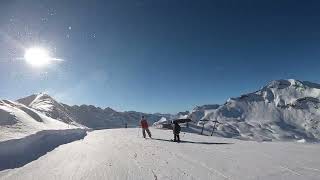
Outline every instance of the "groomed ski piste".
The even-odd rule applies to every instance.
[[[55,148],[48,151],[38,158],[27,163],[21,167],[11,167],[0,171],[0,179],[4,180],[19,179],[44,179],[48,180],[59,179],[88,179],[92,180],[99,179],[108,179],[121,180],[125,179],[142,180],[160,180],[164,179],[181,180],[189,179],[236,180],[277,180],[281,179],[296,180],[306,179],[307,180],[316,180],[320,179],[320,159],[317,155],[320,149],[320,145],[311,143],[285,142],[266,142],[246,141],[234,139],[198,135],[193,133],[180,133],[182,143],[171,142],[173,131],[150,128],[154,139],[146,139],[142,138],[141,129],[135,128],[129,129],[115,129],[99,130],[88,132],[84,138],[75,138],[73,142],[63,143]],[[24,156],[32,156],[34,152],[28,151]],[[1,160],[0,164],[5,163]]]

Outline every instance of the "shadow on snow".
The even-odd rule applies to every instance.
[[[226,143],[210,142],[199,142],[187,141],[181,140],[180,143],[184,143],[197,144],[212,145],[230,145],[235,143]],[[173,142],[175,141],[165,139],[153,138],[153,140],[163,141],[168,142]]]
[[[71,129],[67,130],[47,130],[39,132],[21,139],[17,139],[9,140],[4,142],[0,142],[0,171],[8,169],[18,168],[23,166],[39,158],[49,152],[53,150],[60,145],[69,143],[78,140],[83,139],[87,135],[86,130],[82,129]]]

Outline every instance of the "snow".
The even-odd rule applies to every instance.
[[[231,138],[243,139],[259,141],[296,141],[302,139],[309,141],[320,141],[320,85],[309,82],[290,79],[272,81],[257,91],[229,99],[225,104],[221,105],[211,104],[207,105],[197,106],[191,111],[180,112],[175,115],[161,114],[149,114],[132,111],[119,112],[109,108],[102,108],[91,105],[70,106],[56,101],[55,99],[44,93],[37,94],[17,100],[22,104],[47,116],[65,123],[80,127],[86,127],[94,129],[120,128],[125,126],[130,127],[137,127],[141,116],[145,116],[152,125],[155,121],[162,125],[161,118],[165,118],[168,121],[179,118],[189,118],[196,123],[202,120],[210,120],[205,124],[205,128],[212,129],[213,121],[217,121],[222,122],[217,125],[215,135]]]
[[[214,137],[202,136],[194,134],[182,133],[180,138],[185,142],[179,143],[171,142],[172,135],[172,131],[166,130],[151,129],[154,139],[144,139],[140,137],[141,135],[140,129],[133,128],[131,129],[118,129],[100,130],[91,132],[82,140],[63,145],[22,167],[14,169],[8,169],[0,172],[0,179],[4,180],[17,179],[45,179],[49,180],[54,179],[133,179],[137,180],[144,179],[148,180],[153,179],[172,179],[176,180],[197,179],[207,179],[254,180],[258,179],[263,180],[276,180],[280,179],[297,180],[303,179],[308,180],[318,180],[320,177],[320,158],[314,158],[319,153],[320,145],[318,144],[286,142],[276,142],[260,143],[252,141],[243,141],[239,140]]]
[[[208,114],[208,113],[213,112],[220,107],[220,105],[214,104],[213,105],[209,105],[197,106],[194,108],[188,116],[187,118],[189,118],[193,120],[194,121],[198,121],[200,120]]]
[[[306,140],[305,139],[301,139],[296,142],[300,143],[306,143]]]
[[[157,114],[148,114],[139,112],[131,111],[119,112],[112,109],[108,107],[103,109],[92,105],[79,105],[70,106],[59,102],[47,94],[43,93],[39,93],[17,100],[19,102],[33,109],[43,113],[47,116],[60,121],[77,126],[84,126],[90,128],[96,129],[117,128],[124,127],[126,123],[128,127],[133,127],[131,126],[137,127],[141,118],[141,116],[145,116],[149,121],[151,123],[158,121],[162,117],[167,115]]]
[[[67,129],[65,130],[44,130],[23,138],[19,139],[14,139],[3,142],[0,142],[0,171],[6,169],[20,167],[40,157],[44,154],[62,144],[65,144],[77,140],[81,139],[86,136],[86,129]]]
[[[47,116],[69,124],[73,124],[78,126],[80,125],[76,123],[74,119],[70,114],[66,106],[58,102],[54,99],[48,95],[44,93],[38,93],[40,94],[35,94],[24,98],[18,99],[17,102],[19,102],[23,104],[28,107],[38,111],[41,112]]]
[[[319,153],[320,145],[315,143],[320,140],[320,85],[314,83],[290,79],[273,81],[255,92],[246,94],[235,98],[231,98],[223,105],[209,105],[197,106],[191,111],[181,112],[175,115],[154,113],[150,114],[132,111],[119,112],[109,108],[102,108],[91,105],[71,106],[59,102],[45,93],[36,94],[20,99],[16,102],[8,100],[0,100],[0,179],[66,179],[249,179],[291,179],[320,179],[320,159],[315,157]],[[171,130],[151,129],[154,139],[142,139],[141,129],[110,129],[124,127],[125,123],[129,127],[136,127],[139,123],[141,116],[145,116],[151,124],[158,125],[165,124],[176,118],[191,118],[188,128],[183,125],[181,135],[182,143],[175,143],[171,141],[173,135]],[[205,122],[203,132],[204,136],[198,135],[202,130],[202,126],[196,126],[200,122]],[[213,123],[218,120],[217,128],[213,133]],[[88,128],[99,129],[109,129],[88,132]]]
[[[76,126],[70,125],[46,116],[33,109],[29,108],[22,104],[15,102],[7,100],[2,100],[0,103],[0,142],[12,139],[16,139],[24,137],[38,132],[44,130],[48,130],[68,129],[77,128]]]
[[[168,120],[164,117],[163,116],[160,120],[154,123],[153,122],[153,126],[157,126],[163,124],[164,123],[168,123]]]
[[[197,121],[204,119],[211,120],[204,126],[210,129],[212,126],[212,122],[217,120],[222,123],[218,125],[216,133],[222,136],[260,141],[269,140],[283,141],[304,139],[308,141],[320,141],[320,85],[309,82],[289,79],[287,80],[281,80],[273,81],[256,92],[245,94],[239,97],[231,98],[224,104],[220,106],[200,108],[195,108],[188,116]]]

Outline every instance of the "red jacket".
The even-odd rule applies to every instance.
[[[146,119],[142,119],[140,122],[141,126],[143,129],[147,129],[148,127],[148,123]]]

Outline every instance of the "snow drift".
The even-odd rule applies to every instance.
[[[47,130],[41,131],[21,139],[14,139],[3,142],[0,142],[0,171],[2,170],[16,168],[21,167],[26,164],[32,161],[37,159],[48,152],[60,145],[63,144],[69,143],[73,141],[82,139],[87,135],[86,130],[82,129],[70,129],[68,130]]]
[[[45,114],[40,109],[28,107],[20,103],[7,100],[1,100],[0,103],[0,170],[20,167],[36,159],[60,145],[81,139],[86,135],[86,130],[83,126],[73,122],[65,122],[49,117]],[[47,107],[45,106],[37,106],[40,107]]]

